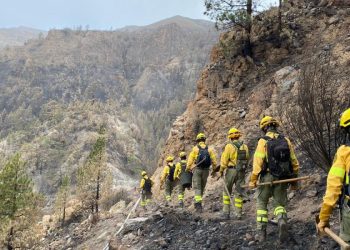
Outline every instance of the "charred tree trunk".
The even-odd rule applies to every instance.
[[[14,232],[13,225],[10,229],[8,236],[7,243],[6,241],[6,246],[7,250],[12,250],[14,249],[13,244],[13,238]]]
[[[96,191],[95,207],[95,212],[97,213],[99,212],[99,208],[98,204],[100,197],[100,171],[99,171],[97,176]]]
[[[244,47],[244,55],[247,56],[252,56],[252,51],[251,38],[252,20],[253,6],[252,0],[247,0],[247,4],[246,8],[247,12],[247,24],[246,28],[247,36]]]
[[[67,200],[66,194],[64,194],[63,209],[62,215],[62,219],[61,226],[63,227],[65,222],[66,212],[66,198]]]
[[[281,33],[282,29],[282,12],[281,14],[282,10],[282,0],[279,0],[278,15],[278,30],[279,34]]]

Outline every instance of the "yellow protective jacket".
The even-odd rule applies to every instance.
[[[141,180],[140,185],[140,189],[144,189],[143,188],[145,184],[145,179],[149,179],[149,178],[146,174]],[[152,179],[150,179],[152,184],[153,187],[154,181],[153,183]]]
[[[181,171],[182,173],[182,168],[181,163],[183,164],[187,164],[187,161],[186,160],[182,160],[176,164],[174,175],[174,179],[180,179]]]
[[[349,175],[350,169],[350,146],[343,145],[339,147],[337,151],[331,168],[328,174],[327,181],[327,187],[319,217],[322,222],[328,222],[331,213],[333,209],[336,204],[341,193],[344,182],[344,177]],[[348,178],[346,178],[347,185],[349,181]]]
[[[263,138],[261,138],[258,142],[258,144],[254,155],[253,162],[253,170],[251,176],[251,182],[256,183],[257,180],[259,175],[263,169],[264,163],[266,161],[267,153],[267,141]],[[287,137],[286,139],[289,145],[290,151],[291,163],[293,168],[293,172],[298,175],[299,169],[299,163],[296,157],[295,153],[294,148],[289,139]],[[266,135],[267,136],[271,138],[277,138],[279,134],[275,132],[267,132]]]
[[[237,147],[232,144],[232,141],[225,146],[225,147],[224,151],[221,156],[220,168],[220,172],[223,172],[226,168],[231,167],[235,167],[237,164],[237,160],[238,152]],[[248,148],[246,144],[242,144],[241,149],[245,150],[247,153],[247,159],[249,159],[249,152]]]
[[[189,156],[187,163],[186,171],[192,171],[195,167],[196,166],[196,162],[199,152],[199,150],[197,146],[194,146]],[[213,168],[216,168],[217,164],[217,161],[215,153],[213,149],[212,148],[208,148],[208,150]],[[198,145],[202,148],[205,148],[206,146],[206,145],[203,141],[196,145]]]
[[[170,167],[175,167],[174,163],[170,163],[165,166],[164,167],[163,172],[161,176],[161,180],[160,178],[161,183],[164,183],[166,178],[167,178],[170,173]],[[174,175],[174,181],[175,179],[175,173]]]

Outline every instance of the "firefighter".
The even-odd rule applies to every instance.
[[[350,163],[350,107],[341,115],[340,124],[341,129],[344,134],[344,145],[340,146],[336,152],[332,166],[328,174],[327,181],[327,186],[319,216],[319,222],[317,226],[318,231],[320,234],[324,234],[324,228],[329,226],[329,219],[333,209],[335,206],[339,198],[341,202],[341,217],[340,236],[345,242],[350,243],[350,198],[349,185]],[[344,191],[342,192],[342,187]]]
[[[213,149],[208,147],[205,143],[206,137],[204,133],[199,133],[196,138],[197,144],[198,145],[194,146],[189,156],[187,164],[186,171],[193,172],[193,185],[195,193],[194,201],[194,205],[197,212],[202,212],[202,199],[207,181],[209,173],[210,166],[216,169],[216,165],[217,161],[216,156]]]
[[[225,182],[226,187],[223,192],[223,215],[224,219],[230,219],[230,198],[232,191],[234,185],[235,185],[234,200],[235,207],[236,213],[236,218],[240,220],[242,216],[243,198],[243,190],[241,187],[245,181],[245,171],[248,163],[249,155],[248,146],[241,141],[239,141],[241,134],[239,130],[235,128],[231,128],[228,132],[228,137],[229,141],[226,145],[224,151],[221,156],[220,171],[219,169],[220,176],[223,176],[225,170],[226,170],[224,182]]]
[[[294,149],[289,139],[280,134],[277,130],[279,123],[275,118],[266,115],[260,122],[260,128],[263,132],[266,135],[259,140],[254,156],[253,163],[253,170],[250,177],[249,188],[254,189],[257,185],[257,180],[260,179],[260,182],[268,182],[295,177],[298,177],[299,164],[295,154]],[[256,205],[257,213],[257,233],[256,238],[261,242],[266,240],[266,229],[268,221],[268,214],[267,205],[270,197],[273,197],[274,214],[278,221],[278,233],[280,242],[283,243],[288,237],[286,203],[287,205],[287,192],[288,184],[284,183],[280,184],[260,186],[259,187],[256,192],[257,201]],[[292,189],[297,189],[297,181],[290,184]]]

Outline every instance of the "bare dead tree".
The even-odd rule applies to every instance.
[[[326,56],[312,60],[304,66],[301,72],[300,81],[295,105],[286,111],[285,114],[290,135],[294,139],[296,144],[313,163],[325,171],[328,171],[332,163],[333,157],[337,148],[341,143],[342,138],[338,123],[340,114],[349,106],[350,102],[346,92],[341,90],[342,83],[349,80],[343,77],[331,63],[330,56]]]

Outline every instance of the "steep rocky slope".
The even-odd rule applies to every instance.
[[[283,13],[284,26],[281,34],[282,42],[277,42],[276,35],[273,31],[276,24],[274,20],[276,13],[272,10],[257,16],[252,35],[253,51],[253,58],[243,57],[240,44],[242,34],[238,31],[230,31],[221,35],[220,44],[214,47],[211,53],[211,61],[203,71],[197,85],[197,92],[194,100],[190,102],[184,114],[178,117],[171,128],[164,152],[158,163],[159,168],[154,176],[158,177],[165,156],[170,153],[177,155],[180,150],[191,151],[197,131],[204,131],[208,138],[208,143],[214,147],[219,156],[226,141],[226,133],[231,126],[235,126],[242,130],[244,139],[253,151],[257,139],[262,135],[257,125],[263,114],[267,114],[280,117],[283,123],[283,114],[295,101],[296,90],[299,83],[300,70],[312,61],[322,58],[326,55],[331,59],[331,65],[336,65],[334,73],[342,72],[344,77],[340,79],[335,87],[340,91],[346,91],[350,83],[348,77],[350,58],[349,8],[331,7],[319,7],[304,5],[299,5],[290,8]]]
[[[218,34],[210,22],[190,19],[182,17],[175,17],[147,26],[131,30],[103,31],[75,30],[51,30],[46,37],[31,41],[24,46],[0,51],[0,104],[1,110],[0,139],[2,162],[9,155],[17,151],[21,151],[34,180],[35,186],[39,191],[49,195],[54,194],[63,174],[72,175],[73,187],[76,181],[74,174],[78,166],[83,163],[97,136],[98,127],[103,124],[107,125],[108,141],[108,163],[114,176],[115,185],[134,184],[133,175],[143,168],[151,168],[158,154],[157,147],[161,147],[171,124],[177,115],[183,112],[186,103],[194,94],[194,84],[201,69],[207,62],[209,50],[217,39]]]
[[[112,236],[119,228],[139,196],[136,192],[131,195],[133,202],[129,204],[118,203],[94,225],[87,221],[81,224],[73,223],[67,228],[49,233],[42,241],[43,247],[88,249],[101,248],[110,240],[111,249],[336,249],[336,244],[330,240],[316,238],[313,218],[318,212],[322,196],[325,190],[325,174],[304,159],[297,149],[301,164],[301,175],[312,175],[312,179],[301,183],[300,190],[288,194],[289,203],[287,208],[290,224],[290,241],[286,244],[280,245],[275,241],[277,228],[272,219],[268,226],[268,240],[261,245],[254,240],[255,226],[255,205],[254,196],[251,192],[245,199],[245,215],[243,221],[238,221],[233,218],[227,222],[220,219],[222,182],[214,178],[209,178],[207,189],[204,199],[204,213],[199,215],[193,210],[193,190],[185,193],[185,210],[176,208],[176,193],[170,207],[163,207],[164,197],[159,191],[158,181],[164,158],[171,153],[176,155],[181,150],[189,151],[194,143],[194,139],[198,131],[204,131],[208,137],[208,143],[214,147],[219,157],[226,140],[226,131],[232,126],[236,126],[242,130],[245,140],[253,151],[257,139],[261,134],[257,124],[263,114],[270,114],[283,118],[283,114],[295,101],[296,88],[300,82],[300,73],[305,64],[310,62],[310,58],[316,60],[326,55],[331,55],[331,63],[336,66],[334,73],[342,72],[344,76],[335,87],[340,91],[348,91],[350,84],[349,74],[350,56],[349,9],[332,6],[316,1],[308,2],[292,1],[299,3],[284,10],[283,16],[284,24],[281,43],[276,40],[275,33],[271,31],[276,27],[276,11],[272,10],[255,17],[255,23],[253,27],[253,58],[242,56],[241,33],[235,29],[221,35],[220,43],[213,48],[209,65],[205,67],[197,84],[196,96],[189,104],[186,111],[174,122],[153,178],[156,182],[154,193],[155,203],[149,211],[143,211],[140,207],[118,236]],[[338,231],[338,217],[335,212],[330,222],[333,230]]]

